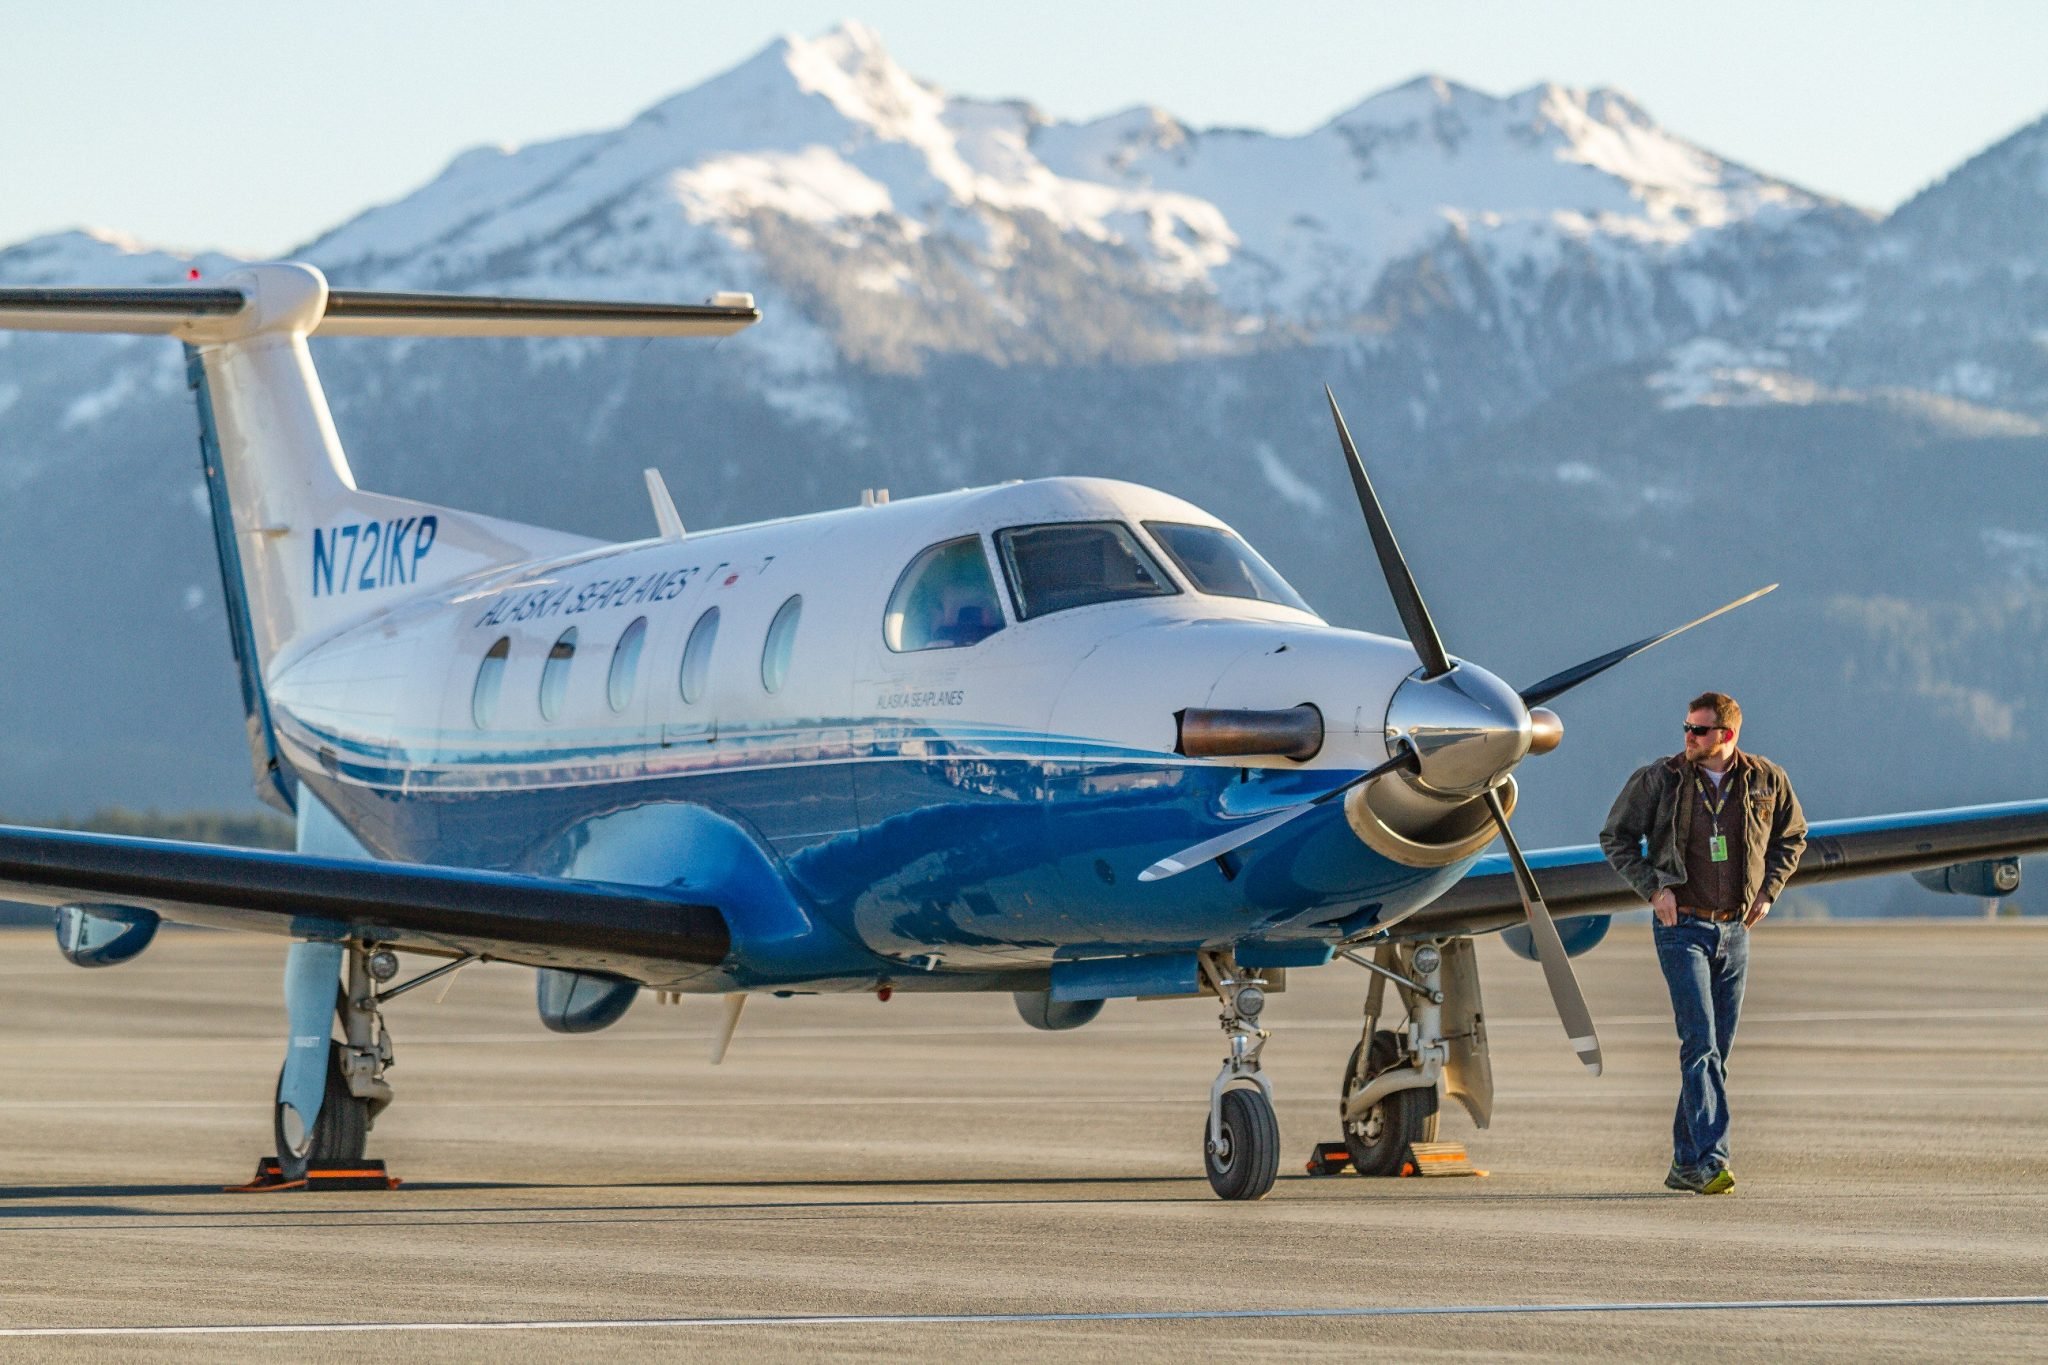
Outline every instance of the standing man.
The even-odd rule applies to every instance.
[[[1691,701],[1684,727],[1683,753],[1648,764],[1632,774],[1616,799],[1600,838],[1605,857],[1653,908],[1655,949],[1670,993],[1680,1045],[1681,1086],[1673,1127],[1673,1162],[1664,1184],[1671,1189],[1714,1195],[1732,1190],[1735,1182],[1728,1165],[1726,1068],[1745,986],[1749,929],[1765,918],[1799,863],[1808,828],[1786,772],[1769,760],[1737,750],[1742,709],[1727,695],[1709,691]]]

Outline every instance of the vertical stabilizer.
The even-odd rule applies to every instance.
[[[592,543],[572,535],[359,491],[341,446],[306,342],[327,311],[327,286],[317,271],[299,265],[267,265],[236,272],[220,283],[249,297],[250,307],[233,318],[207,320],[206,336],[191,340],[201,369],[202,429],[212,428],[225,497],[216,500],[215,512],[228,511],[258,670],[294,643],[320,638],[353,620],[478,570],[576,550]]]
[[[201,450],[260,796],[288,810],[294,786],[273,742],[266,685],[277,659],[357,621],[472,574],[581,551],[596,543],[575,535],[360,491],[343,452],[308,347],[308,336],[569,336],[721,337],[760,319],[751,295],[720,293],[705,305],[533,299],[330,290],[321,272],[298,263],[250,266],[204,286],[157,288],[0,288],[0,329],[163,335],[183,339],[200,416]]]

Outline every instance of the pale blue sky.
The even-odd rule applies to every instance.
[[[1427,70],[1500,94],[1546,79],[1625,89],[1667,127],[1733,159],[1872,208],[1887,209],[2004,135],[2048,112],[2048,3],[2032,0],[1703,0],[1681,5],[1644,0],[1351,0],[1347,3],[1049,0],[1001,5],[879,0],[747,5],[617,0],[326,0],[103,1],[81,6],[6,4],[0,14],[0,243],[85,223],[164,243],[276,255],[368,205],[402,196],[471,144],[530,141],[619,124],[649,104],[746,58],[782,31],[816,34],[850,14],[869,24],[910,71],[958,94],[1028,98],[1053,115],[1085,119],[1137,103],[1158,104],[1197,126],[1235,125],[1298,133],[1387,86]]]

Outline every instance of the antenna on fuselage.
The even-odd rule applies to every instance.
[[[685,538],[685,528],[674,502],[658,469],[650,467],[643,471],[646,484],[658,525],[661,539],[669,541],[679,541]]]

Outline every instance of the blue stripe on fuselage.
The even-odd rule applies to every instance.
[[[1157,884],[1135,880],[1148,864],[1264,811],[1328,790],[1351,774],[1228,768],[1065,737],[866,720],[729,736],[686,753],[625,743],[515,750],[454,766],[447,781],[387,781],[400,754],[293,724],[294,738],[334,748],[340,775],[309,771],[306,779],[379,855],[410,860],[535,872],[559,870],[564,849],[590,840],[597,821],[624,810],[670,802],[699,806],[743,828],[776,858],[795,894],[839,934],[890,958],[935,955],[949,968],[1038,963],[1062,957],[1173,950],[1258,938],[1333,938],[1335,920],[1355,932],[1379,913],[1390,920],[1441,893],[1465,867],[1425,870],[1393,864],[1362,845],[1334,802],[1240,851],[1234,879],[1212,865]],[[664,883],[700,874],[687,846],[648,875]],[[664,754],[688,769],[660,771]]]

